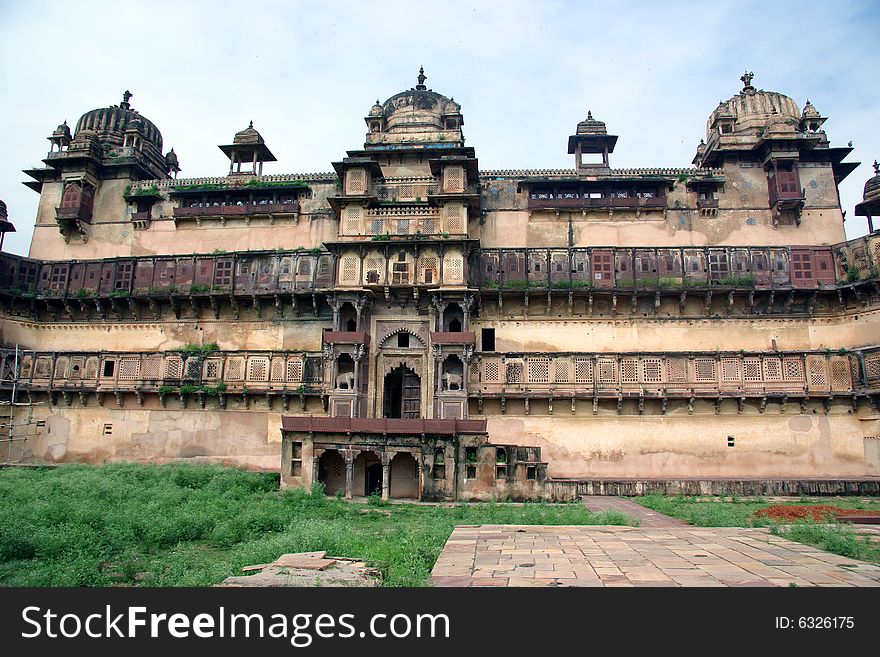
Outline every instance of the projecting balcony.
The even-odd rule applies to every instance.
[[[301,209],[298,202],[281,203],[244,204],[238,205],[214,205],[179,207],[173,209],[173,216],[175,221],[184,220],[194,220],[200,223],[204,219],[219,218],[224,224],[226,219],[239,217],[247,219],[254,217],[265,216],[269,217],[291,215],[297,215]]]
[[[369,347],[370,341],[370,336],[367,332],[343,331],[333,331],[325,329],[323,333],[322,343],[327,344],[362,344]]]
[[[654,196],[602,197],[596,198],[559,195],[555,198],[549,198],[543,195],[534,195],[529,198],[529,209],[558,209],[581,210],[600,210],[614,208],[637,209],[661,209],[667,207],[666,196]]]
[[[469,331],[461,331],[459,332],[430,332],[430,339],[432,344],[475,344],[475,332]]]

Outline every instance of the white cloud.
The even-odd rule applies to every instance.
[[[688,166],[712,109],[741,88],[738,78],[745,66],[756,73],[755,85],[785,93],[802,105],[808,97],[829,120],[826,126],[834,146],[844,146],[852,138],[856,150],[850,159],[865,162],[840,186],[850,237],[865,232],[865,221],[851,215],[880,146],[875,123],[880,97],[872,61],[880,33],[880,11],[875,3],[718,2],[693,3],[517,2],[276,2],[28,3],[3,5],[0,45],[4,147],[0,157],[0,192],[19,231],[7,241],[9,251],[26,252],[38,196],[21,185],[21,169],[39,165],[49,146],[43,139],[65,118],[71,125],[86,110],[119,102],[126,87],[134,93],[132,104],[161,128],[167,148],[175,147],[186,176],[222,175],[228,166],[216,144],[226,143],[252,119],[280,161],[266,169],[271,172],[324,171],[347,150],[361,147],[366,129],[362,119],[375,99],[383,99],[414,84],[419,65],[425,65],[429,87],[455,97],[463,106],[468,144],[476,147],[482,168],[570,167],[565,139],[590,108],[620,139],[612,160],[613,166]]]

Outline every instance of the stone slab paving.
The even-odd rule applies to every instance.
[[[627,515],[637,517],[640,521],[640,527],[684,527],[688,524],[680,520],[652,510],[637,503],[620,497],[600,496],[584,496],[580,498],[589,511],[597,513],[610,510],[622,512]]]
[[[765,528],[630,527],[618,526],[545,526],[484,525],[455,527],[433,569],[431,579],[434,586],[457,587],[506,586],[577,586],[582,587],[689,586],[712,587],[753,586],[861,586],[880,587],[880,566],[836,555],[773,535]]]

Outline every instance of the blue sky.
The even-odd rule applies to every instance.
[[[481,169],[571,167],[566,138],[589,109],[620,137],[611,166],[689,166],[709,114],[719,101],[739,92],[744,68],[755,72],[754,86],[791,95],[801,108],[808,97],[828,120],[825,127],[834,146],[855,145],[851,160],[863,163],[841,186],[849,237],[865,233],[865,220],[852,216],[875,157],[879,157],[877,59],[880,42],[880,2],[518,2],[264,2],[0,2],[0,119],[5,141],[0,153],[0,193],[19,232],[7,240],[8,251],[26,253],[39,196],[23,186],[21,169],[38,166],[48,149],[46,138],[63,119],[72,125],[86,110],[118,103],[125,88],[133,91],[132,105],[159,126],[167,148],[174,147],[187,177],[225,174],[229,163],[218,148],[252,120],[280,161],[266,166],[266,173],[330,171],[330,163],[364,142],[364,117],[373,103],[414,85],[419,66],[424,64],[428,86],[461,102],[468,145],[475,146]]]

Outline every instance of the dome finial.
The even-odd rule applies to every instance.
[[[873,167],[874,169],[875,175],[880,175],[880,163],[879,165],[877,159],[875,159],[873,163]]]
[[[417,79],[418,83],[416,89],[425,91],[426,87],[424,83],[427,78],[426,74],[425,76],[423,66],[420,66],[419,74]]]
[[[744,85],[743,90],[746,91],[751,90],[755,90],[751,83],[755,73],[746,70],[740,78]]]
[[[249,129],[253,129],[253,121],[251,120],[248,127]]]
[[[593,120],[593,119],[591,111],[592,110],[588,110],[587,120]]]
[[[130,107],[129,99],[134,95],[128,90],[125,90],[123,94],[123,100],[119,107],[125,109],[129,109]]]

